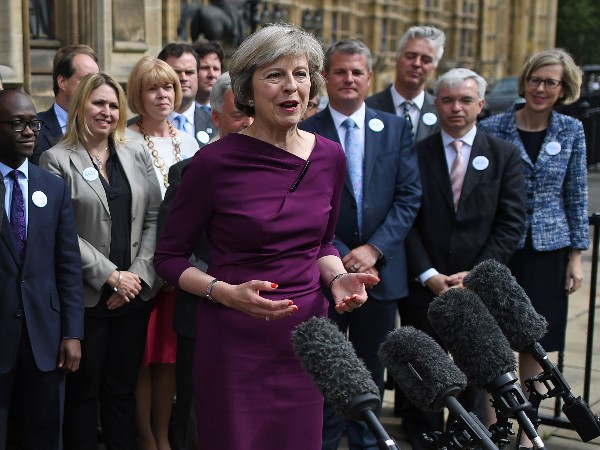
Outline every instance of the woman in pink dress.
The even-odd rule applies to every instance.
[[[257,31],[238,48],[229,63],[236,106],[255,120],[249,127],[204,147],[184,169],[180,185],[155,254],[155,266],[159,275],[183,289],[206,298],[199,302],[196,315],[196,349],[194,373],[200,447],[227,450],[261,449],[316,450],[321,448],[323,398],[302,366],[291,345],[291,333],[297,325],[315,316],[326,317],[328,304],[321,289],[321,283],[330,286],[338,313],[349,313],[367,300],[364,283],[377,283],[377,276],[359,273],[347,274],[332,242],[346,173],[345,155],[339,145],[320,136],[299,130],[297,126],[306,109],[308,101],[324,86],[321,74],[323,55],[320,43],[308,33],[286,25],[273,25]],[[205,274],[190,265],[188,258],[200,232],[207,232],[212,262]]]

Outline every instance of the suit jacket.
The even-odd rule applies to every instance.
[[[524,247],[527,231],[531,230],[533,248],[539,251],[550,251],[562,248],[587,249],[589,245],[588,231],[586,142],[582,123],[578,119],[555,112],[551,113],[549,125],[538,157],[534,165],[523,144],[516,126],[515,116],[516,108],[511,108],[507,112],[491,116],[480,123],[479,128],[516,145],[519,149],[523,164],[527,196],[527,208],[526,225],[519,243],[519,249]]]
[[[440,132],[416,144],[423,191],[421,207],[413,228],[406,240],[409,264],[409,273],[413,279],[428,269],[433,268],[446,275],[469,270],[479,262],[492,258],[506,264],[516,249],[525,222],[525,196],[522,163],[518,149],[513,145],[478,130],[475,137],[463,185],[458,208],[455,212],[447,162]],[[415,282],[411,284],[411,301],[417,291],[419,295],[432,296],[429,290]],[[473,169],[473,159],[477,157],[485,157],[489,164],[482,170]]]
[[[68,188],[64,181],[29,163],[27,244],[22,265],[18,256],[10,225],[3,207],[0,213],[4,218],[0,232],[0,308],[0,340],[2,347],[0,354],[0,375],[12,370],[17,357],[24,318],[27,322],[27,327],[36,365],[43,372],[57,369],[60,341],[66,337],[83,339],[84,333],[84,310],[81,265],[73,208]],[[48,201],[45,205],[31,201],[34,192],[42,192]]]
[[[412,225],[419,207],[421,191],[415,148],[411,134],[403,119],[388,113],[366,108],[365,125],[365,148],[363,180],[363,212],[362,237],[359,237],[356,210],[357,206],[349,178],[347,177],[341,200],[339,215],[334,243],[342,257],[355,248],[366,243],[372,244],[384,254],[378,265],[381,282],[369,291],[369,297],[378,300],[395,300],[407,295],[406,264],[406,257],[404,249],[404,240]],[[313,132],[339,143],[340,139],[329,109],[328,107],[300,124],[301,129]],[[383,124],[383,129],[375,132],[368,124],[373,119],[379,119]]]
[[[92,180],[86,180],[83,175],[84,170],[92,166],[86,150],[80,143],[78,148],[68,148],[63,142],[43,154],[39,165],[65,180],[71,191],[75,212],[83,272],[84,285],[85,307],[94,307],[98,302],[108,277],[118,267],[108,259],[109,255],[111,234],[111,220],[109,207],[105,192],[99,177]],[[156,241],[156,222],[161,199],[161,194],[157,177],[152,164],[152,158],[142,145],[130,143],[116,145],[117,155],[126,175],[131,189],[132,201],[131,220],[131,265],[127,270],[136,274],[141,278],[143,288],[140,295],[143,300],[150,300],[159,286],[155,274],[152,262]]]
[[[173,319],[173,329],[179,334],[191,338],[195,338],[195,314],[197,303],[200,297],[182,290],[178,290]],[[169,170],[169,185],[159,211],[158,220],[158,238],[160,236],[181,179],[181,175],[184,168],[192,158],[188,158],[177,163],[171,166]],[[202,233],[195,246],[192,255],[190,259],[195,267],[205,272],[207,271],[210,256],[206,234]]]
[[[432,95],[425,91],[425,96],[423,106],[421,110],[419,121],[416,128],[415,142],[418,142],[441,130],[441,124],[434,103],[434,98]],[[393,114],[396,114],[396,108],[389,87],[384,90],[374,94],[366,99],[365,102],[369,107]],[[437,120],[434,124],[427,124],[423,121],[423,117],[426,113],[430,113],[436,116]]]
[[[44,123],[39,133],[30,162],[36,165],[39,165],[39,161],[41,154],[50,148],[56,145],[63,135],[62,129],[60,126],[54,110],[54,103],[48,110],[37,114],[37,118],[44,121]]]

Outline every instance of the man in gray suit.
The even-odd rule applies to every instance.
[[[400,40],[397,53],[395,82],[384,90],[373,95],[366,99],[367,106],[403,117],[412,126],[415,143],[439,131],[440,123],[434,104],[434,97],[425,90],[427,83],[432,76],[444,52],[445,34],[439,29],[429,26],[413,26],[407,30]]]

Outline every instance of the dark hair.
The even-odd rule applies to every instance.
[[[172,56],[177,58],[181,57],[184,53],[190,53],[196,60],[198,69],[199,63],[199,58],[198,54],[191,45],[184,43],[169,43],[164,47],[158,55],[158,59],[166,61],[168,57]]]
[[[73,66],[73,60],[76,55],[81,54],[89,56],[98,64],[98,57],[92,48],[86,45],[72,44],[74,45],[68,45],[61,48],[56,52],[53,62],[53,91],[55,95],[59,93],[58,78],[59,75],[67,79],[74,75],[75,70]]]
[[[201,59],[208,55],[215,53],[219,59],[222,67],[224,59],[224,50],[222,46],[218,42],[214,41],[202,40],[198,40],[192,44],[192,47],[196,52],[198,56],[198,59]]]

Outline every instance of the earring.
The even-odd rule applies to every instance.
[[[248,102],[248,106],[253,107],[254,107],[254,101],[253,99],[249,99]]]

